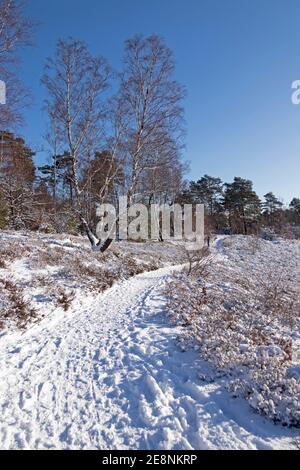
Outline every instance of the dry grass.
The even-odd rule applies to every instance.
[[[56,266],[62,264],[68,255],[64,249],[60,247],[50,247],[52,248],[47,247],[39,247],[31,253],[29,258],[32,268],[44,268],[47,266]]]
[[[0,258],[2,262],[12,263],[14,261],[19,258],[28,254],[28,251],[27,247],[14,241],[10,241],[3,244],[5,245],[0,245]]]

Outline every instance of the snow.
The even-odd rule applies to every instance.
[[[183,348],[178,341],[183,329],[171,323],[166,310],[165,287],[181,267],[166,266],[155,271],[145,272],[117,282],[103,293],[95,293],[79,287],[69,310],[57,309],[38,323],[20,331],[13,329],[0,337],[0,358],[2,366],[0,373],[0,449],[180,449],[282,449],[293,448],[293,442],[300,431],[277,425],[254,412],[243,398],[234,398],[226,389],[226,376],[216,375],[212,366],[202,358],[198,348]],[[36,270],[23,258],[13,262],[18,280],[24,283],[26,295],[30,294],[30,273],[35,274]],[[151,251],[157,257],[159,248],[137,244],[132,248],[129,243],[124,250],[138,252],[138,256],[148,258]],[[81,241],[63,239],[58,242],[67,250],[79,250]],[[267,352],[277,354],[277,348],[272,346]],[[240,349],[247,352],[247,343],[243,342]],[[219,261],[224,256],[219,243]],[[55,243],[51,237],[46,242]]]
[[[0,331],[5,333],[21,327],[26,328],[33,318],[29,311],[34,311],[34,321],[39,322],[42,318],[56,316],[61,308],[66,308],[66,303],[61,300],[67,298],[70,307],[77,295],[85,295],[92,297],[110,287],[114,283],[128,278],[144,271],[150,271],[167,265],[178,264],[182,262],[182,249],[167,242],[162,244],[151,242],[145,244],[125,242],[114,244],[112,248],[104,254],[93,253],[86,238],[62,235],[48,235],[36,233],[19,233],[7,231],[0,233]],[[23,309],[17,309],[15,304],[23,304]]]
[[[233,400],[224,389],[221,379],[212,383],[200,379],[200,373],[209,375],[209,366],[201,360],[197,351],[180,351],[176,342],[178,329],[168,324],[164,311],[164,301],[161,288],[168,278],[171,268],[167,267],[151,273],[144,273],[114,286],[96,299],[80,298],[73,307],[75,313],[53,318],[33,327],[21,335],[17,333],[5,336],[0,344],[1,370],[0,406],[1,416],[0,441],[2,449],[253,449],[286,448],[291,445],[293,431],[273,425],[250,411],[242,401]]]
[[[215,375],[221,373],[226,377],[227,387],[235,397],[240,396],[247,400],[251,407],[271,420],[287,426],[300,427],[300,383],[298,374],[290,372],[299,367],[300,299],[300,242],[291,240],[279,240],[275,243],[254,237],[231,236],[218,240],[211,254],[202,260],[202,268],[204,262],[208,263],[208,268],[204,274],[200,266],[195,265],[190,276],[184,271],[173,278],[166,288],[167,304],[170,318],[177,326],[181,325],[180,342],[185,347],[196,344],[200,354],[208,360],[215,368]]]

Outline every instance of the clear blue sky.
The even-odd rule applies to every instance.
[[[120,67],[124,40],[136,33],[157,33],[163,36],[175,55],[177,64],[176,78],[186,86],[188,95],[185,103],[187,128],[187,145],[185,156],[190,162],[191,169],[189,177],[195,180],[206,173],[230,181],[236,176],[248,177],[254,181],[257,192],[262,195],[271,190],[288,202],[295,196],[300,197],[300,106],[291,104],[291,83],[300,78],[300,0],[50,0],[28,0],[27,12],[41,23],[36,34],[36,47],[24,53],[24,67],[23,74],[34,95],[34,107],[26,111],[27,125],[21,132],[34,147],[43,145],[42,136],[45,130],[45,120],[41,109],[44,93],[40,83],[45,57],[52,55],[58,38],[71,36],[83,39],[90,45],[92,51],[106,57],[115,69]]]

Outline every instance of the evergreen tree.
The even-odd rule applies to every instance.
[[[223,183],[220,178],[205,175],[197,181],[191,181],[188,188],[181,195],[181,200],[186,203],[199,204],[204,204],[205,210],[206,227],[210,227],[210,231],[220,231],[226,224],[226,219],[224,213],[224,208],[222,204],[223,188]]]
[[[300,199],[298,198],[293,198],[289,205],[289,219],[292,224],[295,225],[299,226],[300,224]]]
[[[289,206],[291,210],[297,214],[300,218],[300,199],[298,198],[293,198]]]
[[[262,205],[265,214],[271,215],[282,208],[283,204],[272,192],[268,192],[264,197],[265,200]]]
[[[207,214],[211,216],[220,211],[221,205],[221,201],[223,194],[223,184],[220,178],[204,175],[201,179],[196,182],[192,181],[190,184],[190,192],[192,196],[193,201],[195,202],[204,204]]]
[[[260,221],[261,211],[261,202],[258,196],[253,189],[253,185],[252,181],[239,177],[235,177],[232,184],[225,183],[224,206],[228,214],[228,218],[231,231],[234,233],[240,233],[247,234],[257,230]]]
[[[264,195],[264,200],[265,199],[262,205],[263,211],[263,213],[265,220],[269,226],[273,227],[281,225],[284,217],[282,211],[283,203],[272,193],[274,192],[268,192],[268,193]]]

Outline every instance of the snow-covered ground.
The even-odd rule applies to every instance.
[[[295,240],[278,240],[273,242],[254,237],[232,236],[217,240],[216,246],[208,256],[200,258],[193,265],[192,270],[184,270],[176,275],[165,288],[170,319],[178,326],[182,326],[180,337],[183,347],[197,347],[200,355],[214,365],[214,372],[207,377],[210,381],[221,375],[226,377],[227,387],[237,397],[244,397],[251,407],[275,422],[291,427],[300,427],[300,242]]]
[[[20,328],[26,328],[45,317],[51,317],[58,314],[62,311],[72,311],[73,300],[87,296],[93,298],[99,293],[103,292],[117,282],[124,280],[142,272],[151,271],[166,266],[182,263],[183,259],[183,252],[180,246],[170,243],[149,242],[145,243],[122,242],[114,244],[112,248],[104,254],[92,252],[86,237],[77,237],[65,235],[49,235],[45,234],[12,232],[0,232],[0,334]]]
[[[299,431],[275,425],[252,411],[247,403],[241,399],[233,399],[227,391],[222,377],[213,381],[205,380],[211,373],[210,365],[200,358],[199,352],[192,350],[183,351],[178,346],[177,338],[182,329],[171,324],[167,317],[164,289],[176,267],[167,266],[151,272],[146,272],[115,282],[113,286],[101,293],[84,289],[73,300],[69,310],[58,309],[38,323],[31,326],[25,331],[10,331],[0,337],[1,370],[0,375],[0,448],[5,449],[254,449],[293,448],[293,440],[299,435]],[[22,263],[22,280],[27,271]],[[137,250],[143,251],[143,245],[137,245]],[[28,270],[31,277],[32,266]]]

